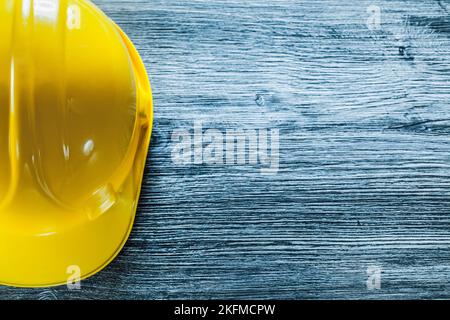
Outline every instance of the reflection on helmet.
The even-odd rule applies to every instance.
[[[150,136],[152,120],[152,104],[150,87],[144,66],[136,50],[123,32],[88,0],[5,0],[0,3],[0,151],[0,283],[19,286],[45,286],[65,283],[71,274],[66,273],[70,266],[79,266],[83,278],[97,272],[113,259],[128,237],[135,214]]]

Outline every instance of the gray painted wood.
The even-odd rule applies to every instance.
[[[167,0],[137,1],[97,0],[97,4],[127,32],[138,48],[151,76],[155,103],[155,125],[137,220],[128,243],[118,258],[102,272],[83,282],[81,291],[69,291],[64,287],[45,289],[0,288],[0,298],[174,299],[213,298],[450,298],[450,82],[450,1],[391,0],[250,1],[236,0]],[[201,119],[205,128],[226,129],[272,128],[280,130],[280,169],[277,175],[262,176],[258,166],[196,165],[173,164],[171,134],[177,128],[192,129],[193,121]],[[381,30],[369,31],[366,25],[367,8],[372,4],[381,6]],[[366,287],[368,266],[382,267],[381,289],[369,291]]]

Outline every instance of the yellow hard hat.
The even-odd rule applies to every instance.
[[[134,220],[150,137],[152,122],[152,101],[150,85],[144,66],[135,48],[127,37],[113,22],[88,0],[0,0],[0,284],[16,286],[37,287],[65,284],[77,269],[81,279],[93,275],[114,259],[126,241]]]

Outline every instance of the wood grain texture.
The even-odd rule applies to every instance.
[[[69,291],[64,287],[45,289],[0,288],[0,298],[86,299],[128,299],[329,298],[333,299],[392,298],[450,298],[450,79],[450,1],[415,0],[326,0],[312,1],[290,0],[161,0],[143,1],[96,0],[97,4],[121,26],[134,42],[142,56],[152,80],[155,106],[155,125],[137,220],[128,243],[118,258],[102,272],[83,282],[81,291]],[[173,130],[180,128],[192,129],[193,121],[201,119],[205,128],[227,129],[274,128],[280,129],[280,169],[277,175],[263,176],[255,166],[198,165],[175,165],[171,159]],[[367,266],[382,267],[381,290],[368,291],[366,287]],[[367,8],[373,4],[381,7],[381,30],[371,31],[366,27]]]

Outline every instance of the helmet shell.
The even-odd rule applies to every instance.
[[[152,121],[152,102],[150,85],[142,62],[135,48],[127,37],[112,21],[88,0],[7,0],[0,3],[0,69],[6,71],[0,73],[0,283],[18,286],[47,286],[65,283],[71,275],[70,270],[79,270],[81,279],[98,271],[114,258],[128,237],[135,215],[150,137]]]

